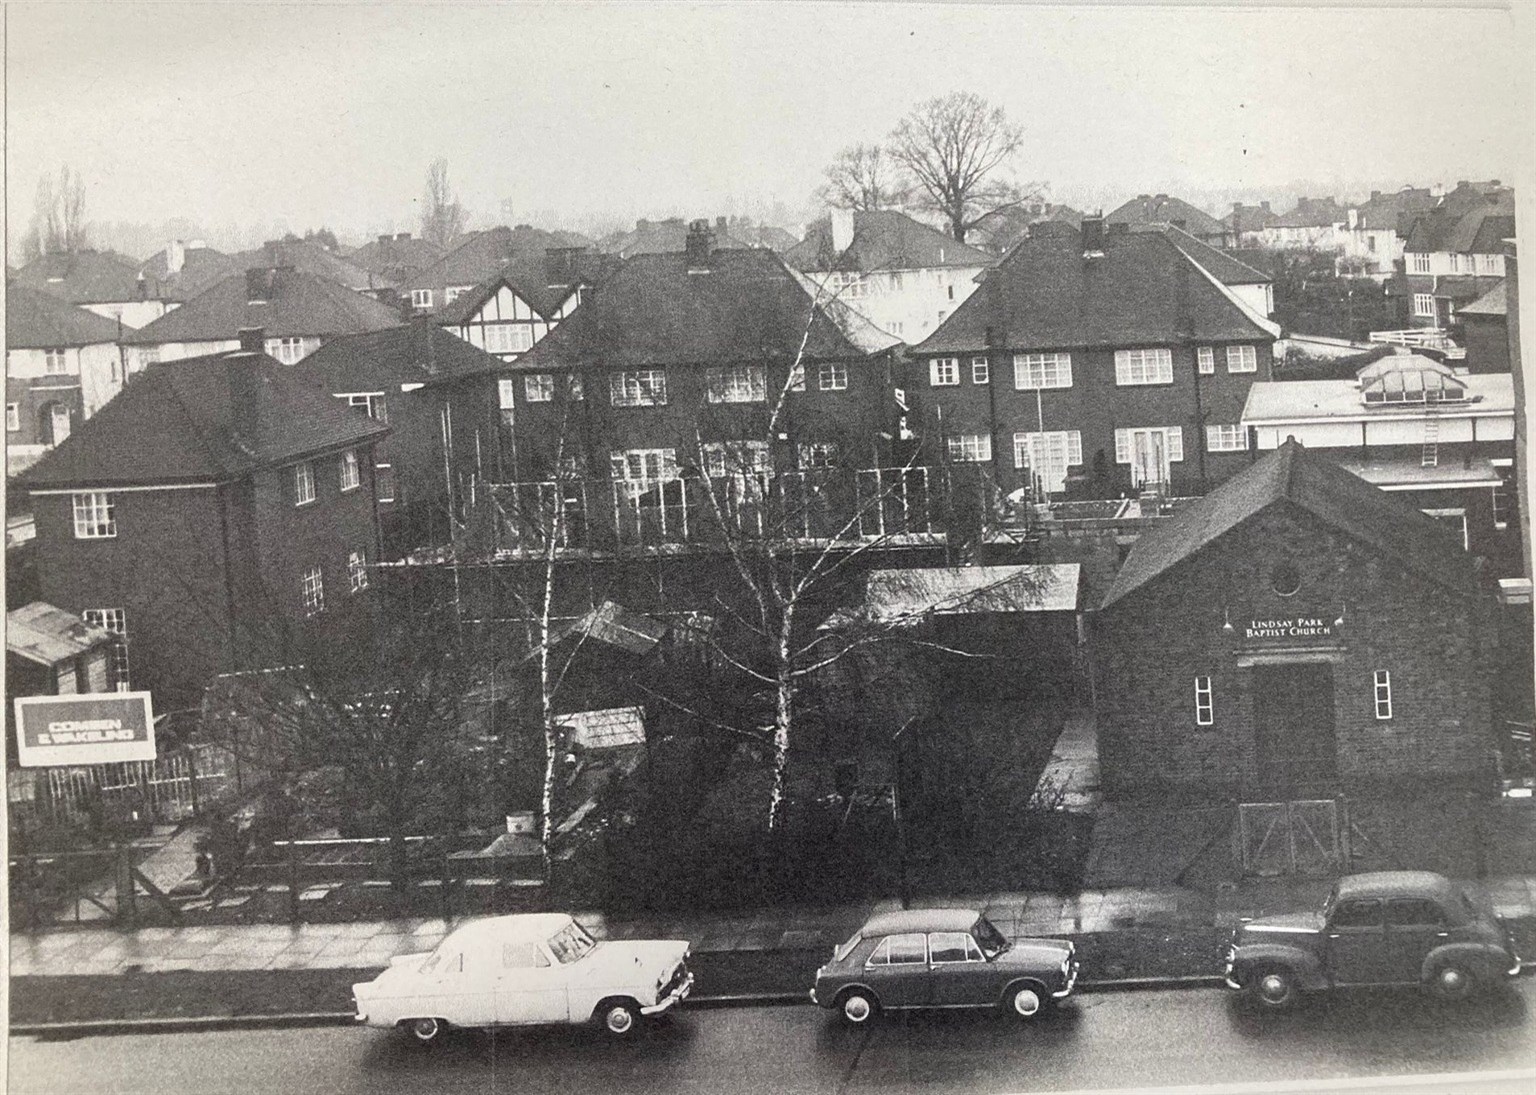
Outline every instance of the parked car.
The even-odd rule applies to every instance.
[[[615,1038],[633,1035],[642,1016],[657,1016],[687,998],[694,980],[686,965],[690,944],[686,941],[597,941],[569,915],[552,913],[502,916],[473,921],[453,930],[432,952],[395,956],[388,968],[372,981],[352,985],[357,1019],[371,1026],[402,1029],[418,1042],[431,1043],[448,1027],[483,1027],[536,1024],[596,1022]]]
[[[925,909],[876,915],[835,950],[830,961],[818,969],[810,995],[813,1003],[839,1011],[848,1024],[865,1024],[882,1009],[1000,1007],[1021,1019],[1030,1019],[1072,992],[1079,970],[1073,942],[1050,939],[1022,939],[1011,943],[979,911],[964,909]]]
[[[1245,991],[1266,1007],[1279,1009],[1293,1004],[1299,993],[1358,985],[1420,985],[1441,999],[1460,1000],[1521,971],[1511,933],[1476,894],[1440,875],[1421,871],[1384,871],[1341,877],[1319,910],[1249,919],[1235,929],[1227,955],[1225,981],[1229,989]]]

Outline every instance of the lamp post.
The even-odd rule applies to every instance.
[[[911,890],[908,869],[908,846],[904,813],[901,800],[901,788],[905,772],[904,753],[902,736],[918,718],[914,714],[893,735],[891,740],[894,748],[895,769],[892,790],[892,810],[897,832],[898,846],[898,893],[903,910],[911,907]]]

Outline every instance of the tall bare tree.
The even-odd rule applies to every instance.
[[[424,238],[445,248],[464,231],[467,215],[456,194],[450,186],[447,160],[440,158],[431,164],[427,176],[425,198],[421,222],[421,233]]]
[[[1008,121],[1004,111],[971,92],[955,92],[920,103],[890,134],[890,156],[910,174],[920,191],[920,204],[946,221],[949,233],[963,243],[971,230],[989,218],[1024,201],[1029,193],[1005,175],[1010,160],[1023,144],[1022,128]]]
[[[842,149],[824,172],[827,181],[818,192],[824,203],[834,208],[863,212],[897,207],[905,201],[908,192],[900,177],[902,169],[886,148],[880,145],[860,143]]]
[[[85,220],[85,187],[83,178],[65,164],[60,168],[57,178],[47,175],[40,177],[35,197],[33,216],[23,247],[27,260],[44,254],[77,252],[89,246]]]

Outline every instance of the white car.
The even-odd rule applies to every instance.
[[[688,997],[694,980],[686,965],[690,944],[686,941],[597,941],[568,914],[547,913],[493,917],[470,922],[450,932],[432,952],[394,956],[389,967],[372,981],[352,985],[357,1020],[372,1026],[402,1029],[420,1043],[432,1043],[448,1026],[471,1027],[597,1022],[614,1037],[632,1035],[641,1017],[661,1014]]]

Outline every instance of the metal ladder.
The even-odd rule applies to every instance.
[[[1439,422],[1437,417],[1432,415],[1426,419],[1421,458],[1421,467],[1435,467],[1438,463],[1438,432]]]

